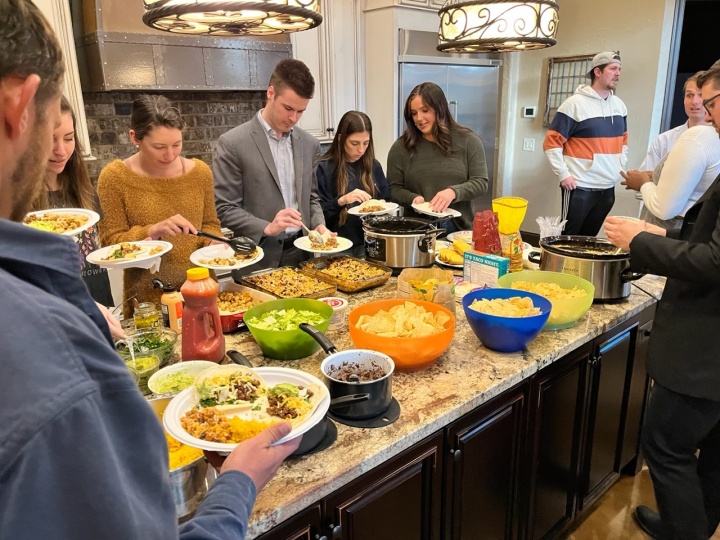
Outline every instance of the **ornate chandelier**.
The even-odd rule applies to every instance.
[[[260,36],[302,31],[318,26],[322,21],[322,17],[319,13],[319,0],[275,0],[241,1],[183,0],[143,0],[146,11],[143,16],[143,22],[150,27],[169,32],[183,34],[223,36],[251,35]]]
[[[558,4],[552,0],[478,0],[470,1],[448,0],[439,11],[440,22],[438,51],[465,53],[492,52],[509,52],[544,48],[555,45],[558,22]]]

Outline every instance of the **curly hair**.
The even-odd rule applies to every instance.
[[[270,78],[269,85],[273,87],[279,96],[288,87],[302,98],[307,99],[312,99],[314,94],[315,82],[313,77],[308,67],[301,61],[294,59],[286,59],[279,62],[276,66]]]
[[[53,31],[37,7],[29,0],[1,0],[0,5],[0,75],[0,80],[13,76],[24,79],[33,74],[39,75],[41,81],[35,96],[35,103],[42,109],[48,101],[60,95],[65,68],[61,49]]]
[[[471,130],[457,123],[450,113],[448,102],[444,92],[437,84],[430,82],[425,82],[416,86],[411,92],[406,101],[404,109],[404,118],[406,122],[406,128],[402,136],[404,145],[408,151],[413,151],[423,136],[422,132],[418,129],[412,117],[411,103],[416,97],[420,97],[424,104],[435,112],[436,118],[432,130],[434,141],[444,156],[449,156],[452,152],[452,131],[472,132]]]
[[[178,109],[165,97],[161,95],[154,95],[142,94],[134,101],[130,121],[130,127],[134,132],[136,139],[141,140],[155,127],[175,128],[181,130],[185,127],[185,123]]]
[[[334,138],[329,149],[319,160],[324,161],[333,161],[336,165],[336,177],[337,193],[341,196],[347,192],[348,181],[348,174],[347,159],[345,149],[345,142],[348,136],[357,133],[369,132],[370,138],[369,144],[361,160],[359,183],[366,192],[374,196],[378,193],[373,180],[372,172],[375,158],[372,134],[372,125],[370,119],[365,113],[358,111],[348,111],[341,118]],[[343,208],[340,214],[339,221],[340,226],[344,225],[347,219],[347,208]]]

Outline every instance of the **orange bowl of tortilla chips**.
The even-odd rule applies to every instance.
[[[398,371],[416,371],[428,367],[448,348],[454,334],[455,326],[455,317],[451,311],[439,304],[413,299],[400,298],[371,302],[354,309],[348,314],[348,323],[351,339],[357,348],[375,350],[392,357]]]

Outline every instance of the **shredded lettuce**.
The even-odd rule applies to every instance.
[[[307,310],[283,309],[281,310],[273,310],[261,315],[250,318],[248,322],[252,325],[263,330],[279,331],[294,330],[298,328],[299,324],[304,322],[315,325],[323,323],[326,319],[323,315]]]

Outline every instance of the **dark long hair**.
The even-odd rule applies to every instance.
[[[72,119],[75,142],[75,147],[62,172],[58,174],[58,182],[63,203],[72,207],[94,210],[95,202],[94,189],[82,156],[83,152],[81,144],[77,136],[77,126],[75,114],[69,101],[63,96],[61,100],[61,114],[70,114]],[[43,210],[50,208],[50,203],[47,190],[43,190],[32,205],[33,210]]]
[[[425,82],[416,86],[407,98],[404,109],[404,116],[406,123],[406,128],[402,136],[403,143],[407,150],[413,152],[423,135],[415,125],[410,108],[411,101],[419,96],[427,107],[432,109],[436,115],[435,123],[432,129],[432,134],[435,140],[435,144],[439,147],[443,155],[448,156],[452,153],[452,130],[471,132],[471,130],[457,123],[450,113],[448,102],[444,93],[439,86],[431,82]]]
[[[360,184],[366,192],[374,196],[376,191],[372,173],[374,161],[374,148],[372,134],[372,125],[370,119],[365,113],[357,111],[348,111],[342,116],[333,140],[329,149],[320,159],[334,162],[336,166],[336,180],[337,192],[340,197],[346,193],[349,181],[345,143],[348,136],[357,133],[368,132],[370,136],[369,144],[363,156],[360,160]],[[339,221],[340,227],[347,221],[347,209],[343,208],[340,214]]]

